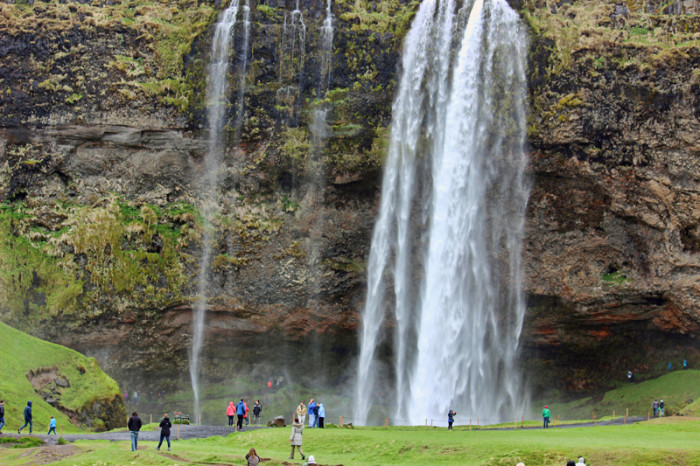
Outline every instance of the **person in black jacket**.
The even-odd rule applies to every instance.
[[[5,424],[4,416],[5,412],[4,404],[4,400],[0,400],[0,434],[2,433],[2,429]]]
[[[29,425],[31,435],[33,427],[32,405],[32,401],[28,401],[26,406],[24,410],[24,417],[25,421],[24,425],[19,428],[17,432],[21,434],[21,430],[28,425]]]
[[[160,450],[164,437],[167,441],[168,447],[168,451],[170,451],[171,444],[170,443],[170,430],[172,426],[171,422],[168,417],[167,413],[165,413],[159,425],[161,429],[160,436],[160,440],[158,445],[156,449]]]
[[[260,425],[260,417],[262,409],[262,407],[259,400],[256,400],[253,410],[254,418],[254,425],[259,427]]]
[[[142,422],[136,411],[134,411],[128,421],[128,428],[130,432],[131,438],[131,447],[132,451],[137,451],[138,437],[139,431],[142,426]]]

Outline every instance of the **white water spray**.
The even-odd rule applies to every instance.
[[[422,3],[404,45],[403,74],[394,106],[390,148],[385,168],[379,216],[373,234],[368,273],[368,288],[363,321],[357,381],[355,423],[366,424],[377,391],[395,399],[395,422],[409,424],[445,418],[448,409],[458,410],[462,419],[479,417],[488,423],[520,416],[526,407],[515,362],[525,308],[520,289],[521,244],[528,189],[524,179],[525,161],[524,151],[526,100],[525,67],[527,40],[517,15],[504,0],[475,0],[458,11],[455,0],[427,0]],[[376,350],[386,339],[381,329],[387,316],[396,321],[393,338],[394,379],[389,388],[376,386]],[[452,57],[446,50],[460,51]]]
[[[189,364],[190,374],[194,398],[194,407],[195,419],[199,420],[200,409],[199,376],[199,361],[203,343],[204,324],[207,301],[207,288],[212,251],[212,227],[211,223],[217,208],[215,200],[218,181],[218,175],[223,159],[224,148],[222,135],[225,122],[229,86],[227,77],[231,58],[233,32],[239,9],[239,0],[232,0],[228,8],[222,12],[214,33],[207,76],[207,114],[209,133],[208,151],[205,160],[205,170],[203,188],[203,202],[202,211],[205,221],[202,242],[203,248],[198,277],[198,293],[193,318],[193,333]]]

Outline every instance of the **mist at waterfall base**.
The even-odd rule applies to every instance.
[[[383,179],[380,208],[373,235],[368,268],[368,287],[361,331],[354,418],[357,425],[378,423],[377,400],[394,406],[389,417],[394,424],[422,424],[427,419],[444,419],[450,409],[458,411],[461,423],[470,418],[490,423],[521,418],[528,406],[517,365],[518,347],[525,307],[521,293],[520,258],[528,186],[525,178],[526,86],[525,71],[527,39],[517,14],[502,0],[477,0],[460,5],[455,0],[423,1],[404,43],[401,83],[393,107],[390,146]]]

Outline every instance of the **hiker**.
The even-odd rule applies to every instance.
[[[448,413],[448,430],[453,430],[453,427],[454,417],[457,413],[457,412],[450,409]]]
[[[655,399],[653,403],[652,402],[653,417],[657,417],[657,409],[658,411],[659,404],[658,400]]]
[[[260,462],[261,460],[256,451],[255,448],[251,448],[248,453],[245,457],[247,461],[248,466],[257,466]]]
[[[2,428],[4,427],[5,423],[4,417],[5,409],[4,404],[4,400],[0,400],[0,434],[2,434]]]
[[[28,401],[26,406],[24,410],[24,415],[25,423],[18,430],[18,434],[21,434],[21,430],[28,425],[29,425],[31,435],[33,429],[32,402],[33,401]]]
[[[319,403],[318,408],[318,427],[320,428],[324,428],[325,416],[326,418],[325,409],[323,403]]]
[[[52,415],[50,419],[49,429],[47,435],[50,435],[53,430],[54,435],[57,435],[56,430],[57,421],[56,420]]]
[[[167,441],[168,447],[169,452],[171,448],[170,437],[171,430],[172,425],[167,413],[165,413],[159,425],[161,429],[160,435],[160,439],[156,450],[160,450],[164,437]]]
[[[260,425],[260,417],[262,409],[262,407],[260,403],[260,400],[256,400],[253,410],[254,420],[254,425],[259,427]]]
[[[297,416],[300,421],[301,424],[304,424],[305,417],[307,412],[307,407],[305,406],[303,401],[302,400],[296,410],[296,412]]]
[[[632,383],[633,381],[633,373],[632,371],[628,371],[627,378],[628,378],[628,382]]]
[[[665,405],[663,400],[660,400],[659,404],[659,408],[658,413],[659,411],[659,416],[662,417],[664,416],[664,407]]]
[[[234,404],[232,401],[230,401],[226,411],[226,413],[228,417],[228,427],[233,426],[234,422],[234,418],[236,411]]]
[[[684,370],[688,368],[687,359],[684,359],[683,362],[683,368]]]
[[[137,451],[138,439],[139,431],[142,426],[142,422],[136,411],[134,411],[129,419],[127,424],[130,432],[131,440],[131,451]]]
[[[550,421],[550,411],[547,406],[545,406],[542,412],[543,418],[543,427],[547,429]]]
[[[294,459],[294,455],[295,447],[297,447],[302,458],[303,461],[305,458],[302,448],[302,444],[303,424],[299,422],[299,418],[295,418],[293,423],[291,432],[289,440],[291,447],[291,453],[289,459]]]
[[[672,362],[669,361],[668,364],[668,371],[672,371]]]
[[[243,420],[245,416],[246,410],[246,406],[242,397],[241,400],[237,403],[236,407],[237,423],[237,430],[241,432],[243,425]]]
[[[308,405],[309,427],[310,428],[316,427],[315,426],[316,418],[315,413],[316,415],[316,404],[314,399],[310,399],[310,401]]]

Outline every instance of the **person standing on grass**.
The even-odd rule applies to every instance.
[[[657,417],[657,412],[659,407],[659,403],[658,400],[655,399],[653,403],[652,402],[653,417]]]
[[[248,408],[247,403],[244,402],[245,410],[244,417],[245,421],[245,425],[248,426],[249,424],[249,415],[248,417],[249,407]]]
[[[138,437],[140,429],[142,426],[142,422],[136,411],[134,411],[129,419],[127,424],[130,432],[131,442],[131,451],[137,451],[138,445]]]
[[[684,370],[688,368],[687,359],[684,359],[683,362],[683,368]]]
[[[163,439],[167,439],[168,449],[169,452],[171,448],[170,437],[171,429],[172,425],[166,412],[159,425],[161,429],[160,436],[160,440],[155,450],[160,450],[161,444],[162,446]]]
[[[254,425],[259,427],[260,425],[260,417],[262,409],[262,407],[260,403],[260,400],[256,400],[253,410],[254,420]]]
[[[54,435],[57,435],[56,430],[57,421],[56,420],[52,415],[51,417],[49,426],[49,430],[47,434],[48,435],[50,435],[53,430]]]
[[[456,411],[450,410],[449,409],[448,416],[448,430],[453,430],[453,427],[454,417],[457,413]]]
[[[237,422],[237,430],[241,432],[243,425],[243,420],[245,416],[246,411],[246,407],[243,398],[241,398],[241,399],[237,404],[236,408]]]
[[[307,407],[305,406],[303,401],[301,401],[299,405],[296,409],[296,411],[297,417],[302,425],[304,424],[305,417],[307,412]]]
[[[30,431],[29,431],[31,435],[33,428],[32,401],[28,401],[26,406],[24,410],[24,415],[25,423],[18,430],[18,434],[21,434],[21,430],[28,425],[29,425]]]
[[[2,428],[3,428],[5,424],[4,415],[5,413],[4,400],[0,400],[0,434],[2,434]]]
[[[255,448],[251,448],[245,458],[246,458],[248,466],[257,466],[260,462],[261,460],[256,451]]]
[[[659,411],[659,416],[662,417],[664,416],[664,407],[665,405],[663,400],[660,400],[659,404],[659,408],[658,413]]]
[[[325,409],[323,403],[319,403],[318,406],[318,427],[320,428],[324,428],[325,416],[326,418]]]
[[[310,401],[308,405],[308,414],[309,418],[308,425],[309,423],[309,428],[311,428],[315,426],[315,412],[316,404],[314,399],[310,399]]]
[[[230,427],[234,425],[234,417],[236,413],[236,410],[234,406],[234,404],[231,400],[228,405],[226,413],[228,417],[228,426]]]
[[[303,424],[299,422],[299,418],[295,418],[292,427],[291,434],[289,440],[291,447],[291,453],[289,459],[294,459],[294,455],[295,447],[297,447],[302,458],[303,461],[305,458],[302,448]]]
[[[550,411],[547,406],[545,406],[542,413],[543,417],[543,426],[545,429],[549,427],[548,426],[550,421]]]

